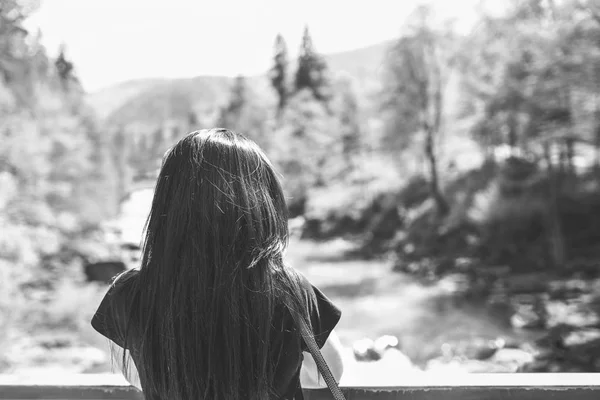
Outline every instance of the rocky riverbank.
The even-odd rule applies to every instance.
[[[442,279],[455,281],[456,289],[451,302],[484,302],[489,313],[498,321],[516,332],[522,333],[522,340],[512,338],[496,337],[465,338],[444,343],[437,354],[425,362],[413,363],[413,367],[428,372],[441,372],[446,371],[471,373],[496,372],[508,373],[519,372],[600,372],[600,279],[577,271],[562,276],[537,273],[515,275],[503,274],[483,283],[480,279],[479,286],[472,281],[465,283],[466,277],[449,275]],[[365,361],[366,357],[355,347],[355,359]],[[403,352],[402,338],[399,339],[398,351]],[[382,358],[379,354],[369,360]],[[364,355],[370,352],[363,350]]]

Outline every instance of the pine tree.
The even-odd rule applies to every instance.
[[[327,67],[323,58],[315,52],[314,47],[308,26],[305,26],[298,62],[298,67],[295,78],[295,87],[296,91],[300,91],[304,89],[309,89],[313,94],[317,100],[324,101],[329,98],[327,91],[326,73]]]
[[[193,111],[190,111],[188,114],[187,123],[187,127],[188,131],[192,131],[200,129],[199,128],[199,122],[197,114]]]
[[[247,88],[245,76],[237,76],[232,87],[229,102],[225,107],[221,109],[219,120],[219,125],[222,127],[236,130],[238,127],[242,112],[247,102]]]
[[[361,150],[361,142],[360,111],[358,104],[357,98],[350,79],[343,79],[339,84],[337,90],[339,94],[339,108],[338,112],[340,125],[340,134],[342,142],[342,153],[348,164],[351,164],[354,156]]]
[[[181,127],[177,125],[176,125],[171,128],[169,141],[169,145],[172,146],[176,144],[182,137],[183,135]],[[192,125],[195,126],[197,125]]]
[[[160,167],[161,161],[169,145],[167,143],[167,133],[165,126],[161,126],[155,130],[151,139],[151,152],[149,153],[149,157],[146,172],[149,173],[153,172],[155,169]]]
[[[66,51],[64,43],[61,47],[59,54],[55,62],[56,67],[60,78],[63,83],[65,83],[74,78],[74,68],[73,63],[67,60],[65,53]]]
[[[247,83],[246,78],[242,76],[238,76],[235,80],[232,86],[228,103],[220,109],[217,121],[218,126],[236,131],[242,133],[256,142],[262,147],[268,149],[270,138],[266,133],[270,130],[267,128],[269,121],[269,113],[266,107],[262,104],[251,86]]]
[[[282,35],[278,33],[275,43],[275,48],[274,65],[270,72],[270,77],[272,85],[277,93],[278,97],[278,111],[280,112],[284,109],[287,102],[288,93],[287,80],[288,54],[287,45]]]
[[[149,156],[152,152],[152,147],[149,135],[140,135],[134,143],[132,143],[132,147],[134,151],[131,151],[129,155],[129,162],[132,167],[134,171],[134,180],[139,179],[139,177],[144,176],[147,171],[146,165],[148,164],[148,160]]]
[[[120,199],[127,194],[132,178],[132,172],[129,163],[130,147],[130,143],[123,128],[120,128],[115,134],[113,138],[113,150],[112,148],[117,175],[118,195]]]

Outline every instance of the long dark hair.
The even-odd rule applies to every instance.
[[[133,355],[146,399],[193,400],[199,399],[224,400],[263,400],[276,395],[273,391],[274,368],[271,347],[275,308],[281,303],[309,321],[298,276],[283,263],[283,254],[288,242],[287,208],[280,182],[270,161],[256,144],[242,135],[225,129],[211,129],[193,132],[184,137],[166,153],[156,185],[151,211],[147,220],[142,263],[134,288],[135,299],[125,337],[125,349]],[[127,370],[126,357],[122,367]]]

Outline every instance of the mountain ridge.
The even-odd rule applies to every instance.
[[[188,78],[141,78],[124,81],[87,94],[86,100],[102,122],[109,126],[127,126],[133,124],[142,129],[158,124],[166,119],[180,120],[187,117],[191,111],[207,115],[213,113],[226,102],[229,95],[229,89],[234,77],[214,75],[202,75]],[[368,46],[364,46],[353,50],[322,54],[333,76],[346,75],[353,79],[355,90],[361,95],[375,92],[381,84],[381,73],[386,52],[394,41],[388,40]],[[269,103],[274,95],[270,89],[266,70],[264,74],[246,76],[249,84],[255,92],[266,98]],[[296,64],[295,59],[290,62],[292,72]]]

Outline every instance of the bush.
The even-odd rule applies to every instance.
[[[313,188],[308,192],[305,213],[307,221],[307,228],[303,234],[304,237],[325,239],[336,236],[351,235],[367,235],[380,232],[381,215],[399,215],[397,197],[396,193],[401,181],[391,163],[383,159],[376,160],[365,157],[357,165],[356,169],[345,177],[326,186]],[[399,217],[392,220],[387,219],[384,223],[391,225],[388,230],[393,233],[399,228]]]
[[[549,206],[546,198],[528,193],[507,197],[501,193],[498,184],[494,184],[487,190],[477,195],[473,206],[469,214],[479,227],[481,234],[478,255],[486,264],[497,265],[508,265],[520,269],[535,269],[547,267],[550,262],[548,248],[548,234]]]
[[[87,284],[83,282],[74,280],[67,276],[57,282],[54,289],[44,301],[28,303],[27,316],[28,325],[37,331],[41,330],[78,332],[85,326],[89,325],[92,316],[107,288],[93,284]]]

